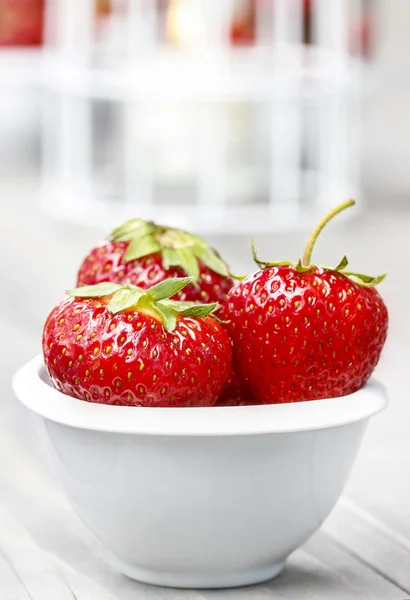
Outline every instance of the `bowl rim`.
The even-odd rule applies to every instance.
[[[13,378],[13,389],[20,401],[27,407],[45,419],[64,425],[87,430],[115,433],[146,435],[194,437],[201,436],[233,436],[290,433],[319,430],[337,427],[365,420],[383,410],[388,405],[388,398],[385,386],[373,378],[360,390],[348,396],[330,399],[281,404],[232,407],[182,408],[169,408],[113,406],[82,401],[66,395],[52,387],[41,354],[29,361],[17,371]]]

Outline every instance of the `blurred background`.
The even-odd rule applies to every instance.
[[[269,0],[85,0],[81,3],[59,0],[0,0],[0,175],[39,178],[37,199],[45,213],[67,220],[110,227],[113,221],[137,214],[215,233],[258,232],[298,226],[346,196],[354,196],[364,205],[382,204],[387,193],[391,202],[404,203],[410,183],[406,142],[410,128],[406,113],[408,48],[407,29],[410,22],[410,8],[406,0]]]
[[[37,199],[44,212],[58,218],[110,228],[112,223],[136,213],[215,233],[244,233],[295,227],[316,216],[345,196],[356,196],[362,205],[383,204],[386,194],[393,203],[405,204],[410,181],[406,143],[410,127],[406,109],[409,91],[407,86],[409,5],[405,0],[249,0],[84,0],[81,4],[64,0],[0,0],[0,176],[39,180]]]
[[[15,464],[0,458],[0,489],[2,501],[17,511],[39,538],[52,534],[39,529],[39,510],[59,511],[56,492],[43,465],[31,416],[16,403],[9,386],[12,373],[24,361],[40,351],[41,327],[51,307],[62,297],[63,289],[72,286],[82,256],[117,224],[131,216],[147,217],[202,232],[217,246],[237,273],[252,269],[249,241],[253,234],[262,259],[293,260],[301,254],[306,233],[324,211],[348,197],[356,197],[358,207],[323,232],[315,256],[325,264],[336,264],[347,253],[353,270],[373,274],[390,273],[380,288],[390,310],[390,336],[377,374],[390,386],[391,408],[373,423],[347,491],[350,499],[410,539],[410,483],[408,461],[403,448],[409,438],[410,408],[406,399],[410,322],[407,302],[410,286],[405,276],[410,256],[410,1],[404,0],[47,0],[0,0],[0,318],[3,343],[0,348],[0,370],[5,393],[0,410],[3,426],[0,448],[4,457],[13,455]],[[53,501],[36,494],[34,481],[51,491]]]

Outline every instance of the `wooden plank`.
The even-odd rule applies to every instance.
[[[405,596],[402,590],[392,584],[350,555],[330,538],[323,533],[318,533],[300,550],[292,555],[283,574],[276,579],[262,585],[238,590],[224,591],[209,591],[201,594],[208,600],[267,600],[271,599],[294,600],[403,600]]]
[[[95,600],[97,590],[101,600],[114,600],[113,596],[107,594],[89,582],[79,581],[74,578],[70,583],[71,575],[68,569],[39,548],[24,529],[4,507],[0,505],[0,529],[1,533],[0,566],[0,600],[7,600],[6,590],[10,595],[10,599],[19,598],[31,600]]]
[[[361,561],[400,587],[410,595],[410,540],[386,525],[367,511],[346,498],[342,498],[334,512],[325,523],[323,529],[347,549],[353,555],[359,557]]]
[[[336,570],[338,576],[352,588],[357,590],[370,600],[403,600],[404,597],[403,592],[398,586],[388,581],[380,574],[374,571],[372,567],[363,563],[361,559],[353,555],[337,543],[322,530],[305,545],[304,549],[322,563],[331,568]]]
[[[149,589],[129,581],[132,593],[122,594],[121,585],[112,586],[111,590],[106,588],[104,583],[76,571],[69,565],[51,553],[40,548],[16,519],[4,507],[0,505],[0,524],[2,549],[0,553],[0,600],[9,600],[8,596],[4,596],[5,590],[10,591],[10,599],[43,600],[127,600],[137,593],[140,600],[161,600],[166,596],[159,595]]]
[[[30,596],[25,586],[9,561],[6,555],[5,557],[0,549],[0,596],[1,600],[31,600]]]

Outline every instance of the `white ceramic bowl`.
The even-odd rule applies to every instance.
[[[280,573],[289,554],[302,544],[320,527],[342,492],[361,442],[369,418],[387,405],[385,387],[373,380],[357,393],[342,398],[282,405],[218,408],[142,408],[98,405],[79,401],[62,394],[51,387],[41,357],[37,357],[21,369],[14,378],[14,390],[24,404],[43,418],[58,476],[73,507],[88,526],[113,553],[121,570],[131,578],[154,584],[177,587],[207,588],[240,586],[270,579]]]

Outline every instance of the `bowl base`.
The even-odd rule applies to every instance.
[[[178,573],[152,569],[143,568],[119,561],[118,564],[119,569],[129,578],[145,583],[157,586],[174,588],[205,589],[232,588],[252,585],[264,582],[277,577],[283,570],[285,565],[285,561],[274,564],[270,566],[232,572],[223,572],[215,574],[191,573]]]

